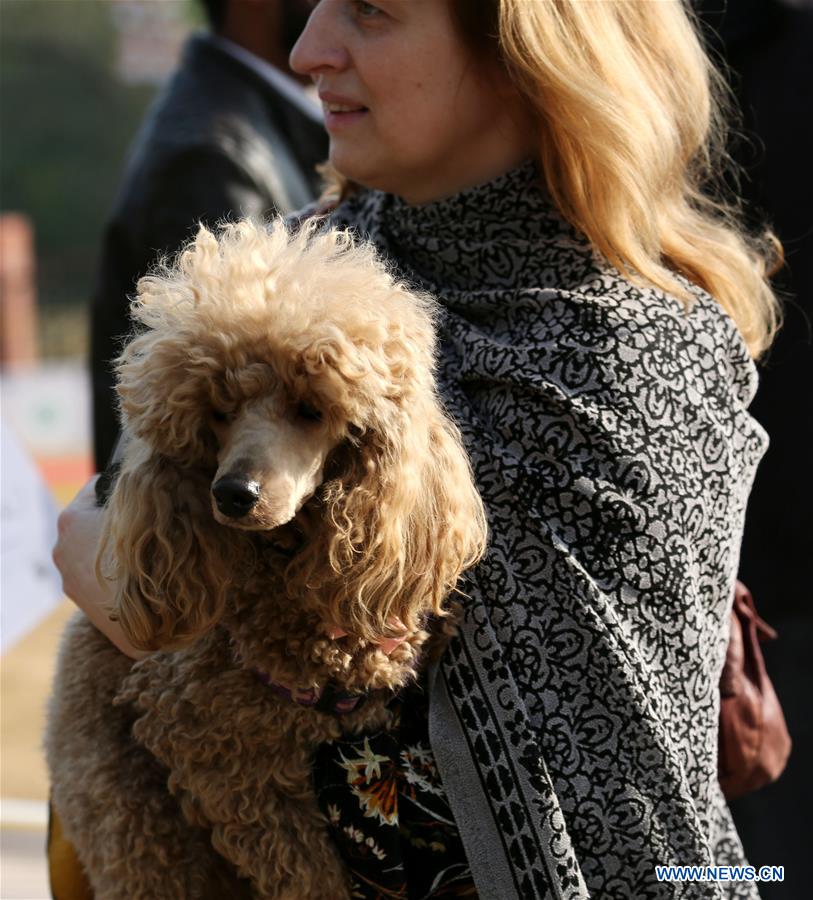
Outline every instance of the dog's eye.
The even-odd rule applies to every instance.
[[[300,401],[296,410],[298,416],[307,420],[316,422],[321,421],[322,417],[321,412],[306,402]]]
[[[218,410],[213,410],[211,414],[214,421],[220,423],[224,423],[228,422],[230,415],[229,413]]]

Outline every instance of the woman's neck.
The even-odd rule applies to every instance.
[[[519,109],[507,109],[491,129],[481,135],[475,146],[461,147],[461,152],[448,157],[439,164],[432,167],[431,172],[418,174],[400,185],[383,189],[398,196],[410,205],[421,205],[445,199],[473,187],[487,183],[515,168],[536,155],[537,144],[536,131],[530,117]]]

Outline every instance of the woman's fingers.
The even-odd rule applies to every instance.
[[[102,510],[96,506],[94,486],[98,476],[94,476],[87,482],[58,517],[58,539],[52,553],[53,559],[62,577],[63,592],[81,606],[80,597],[92,584],[98,588],[94,572],[95,557],[102,526]]]
[[[137,650],[129,643],[119,624],[110,619],[110,612],[115,600],[115,586],[109,582],[98,582],[95,572],[95,561],[102,530],[104,511],[97,504],[95,488],[98,475],[90,479],[61,513],[58,520],[58,539],[52,553],[53,559],[61,575],[63,591],[85,614],[98,629],[122,652],[136,660],[149,654]]]

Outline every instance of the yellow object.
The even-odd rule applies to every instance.
[[[47,849],[51,890],[54,900],[93,900],[93,892],[73,846],[64,836],[59,818],[51,804],[49,804],[49,819]]]

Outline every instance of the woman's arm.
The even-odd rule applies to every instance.
[[[109,612],[116,593],[109,583],[102,584],[97,580],[94,569],[95,558],[102,527],[102,509],[96,505],[95,486],[98,476],[93,476],[60,515],[58,522],[58,539],[53,551],[53,559],[62,577],[63,591],[85,614],[91,621],[121,652],[135,660],[143,658],[149,654],[133,647],[126,638],[120,625],[109,618]]]

